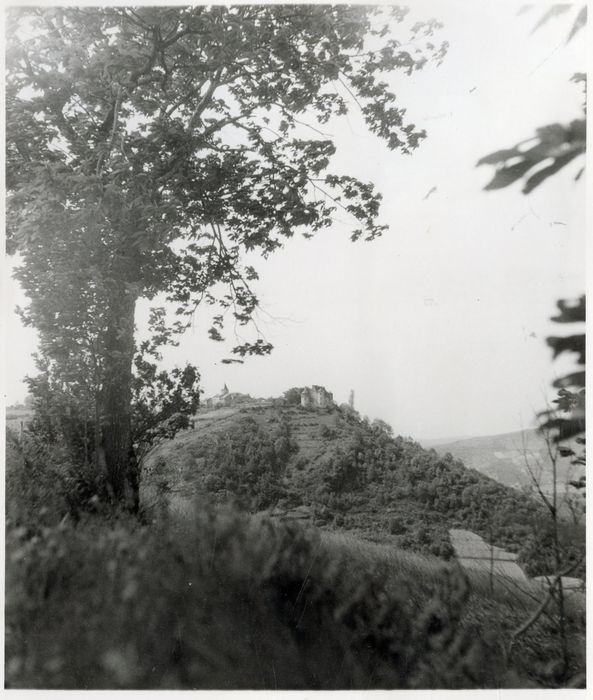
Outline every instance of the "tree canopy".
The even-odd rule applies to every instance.
[[[432,43],[437,21],[409,23],[402,7],[245,5],[241,6],[19,8],[7,13],[7,243],[9,252],[20,252],[22,263],[16,274],[30,301],[22,317],[40,331],[40,354],[58,382],[91,396],[101,429],[98,436],[116,496],[123,492],[131,431],[132,363],[135,351],[134,314],[136,300],[162,294],[177,307],[176,331],[185,328],[199,303],[214,307],[210,337],[221,340],[225,319],[242,326],[250,322],[258,300],[250,284],[258,277],[255,269],[243,264],[243,255],[251,250],[266,257],[297,231],[309,236],[330,225],[337,208],[347,212],[352,222],[351,239],[372,240],[387,228],[378,221],[380,197],[371,184],[330,170],[335,143],[321,131],[325,122],[356,107],[371,132],[385,140],[389,149],[412,153],[426,134],[407,119],[405,112],[383,76],[391,71],[413,74],[430,60],[441,61],[447,45]],[[254,342],[241,343],[232,350],[236,357],[269,352],[272,347],[260,337]],[[390,28],[401,24],[402,38],[391,37]]]

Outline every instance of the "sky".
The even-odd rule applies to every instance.
[[[533,427],[535,412],[544,408],[552,380],[570,366],[570,359],[553,362],[544,338],[561,330],[549,321],[558,298],[576,297],[585,290],[585,178],[573,182],[581,163],[551,178],[527,197],[518,185],[493,192],[482,191],[494,172],[487,166],[475,167],[482,156],[530,137],[539,125],[569,121],[581,115],[582,89],[569,80],[575,72],[585,70],[585,31],[566,44],[572,12],[531,33],[542,12],[541,7],[517,16],[517,5],[485,0],[410,3],[415,18],[438,17],[445,25],[439,36],[451,45],[442,66],[429,65],[411,78],[398,73],[390,80],[410,119],[429,134],[412,156],[389,152],[381,141],[368,134],[356,111],[323,127],[339,146],[332,169],[374,182],[384,198],[381,219],[391,229],[374,242],[349,242],[350,227],[340,222],[310,240],[295,237],[269,259],[255,261],[261,280],[254,286],[262,304],[257,323],[274,350],[269,357],[247,359],[242,366],[221,363],[236,339],[222,345],[207,339],[208,316],[199,313],[178,347],[165,352],[165,366],[191,362],[199,366],[205,396],[216,394],[225,382],[230,390],[258,396],[277,396],[290,387],[320,384],[332,391],[337,402],[346,402],[352,389],[359,413],[388,422],[397,434],[427,439],[502,433]],[[35,344],[35,332],[23,328],[11,309],[26,302],[15,282],[4,276],[6,338],[5,393],[8,405],[24,399],[23,375],[36,372],[31,357]],[[138,327],[143,328],[148,306],[142,302],[137,311]]]

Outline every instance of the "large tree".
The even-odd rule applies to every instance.
[[[31,301],[23,313],[25,321],[39,330],[41,354],[61,384],[97,396],[96,429],[113,492],[122,500],[128,478],[136,300],[162,294],[177,305],[179,331],[200,302],[214,305],[211,338],[220,339],[226,317],[239,324],[249,323],[258,301],[249,284],[258,273],[242,263],[244,252],[255,251],[266,257],[297,231],[309,235],[331,224],[336,207],[348,212],[353,222],[352,239],[372,240],[386,228],[378,223],[380,196],[370,184],[328,170],[335,146],[319,125],[355,107],[373,133],[385,140],[390,149],[410,153],[426,134],[409,122],[383,76],[385,72],[413,73],[430,60],[440,61],[447,46],[431,43],[436,21],[411,24],[400,7],[247,5],[239,6],[68,8],[21,8],[8,13],[6,107],[7,125],[8,250],[22,255],[17,277]],[[261,338],[233,349],[238,356],[267,352],[271,347]],[[394,25],[401,25],[399,41],[389,34]]]

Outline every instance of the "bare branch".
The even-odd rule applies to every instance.
[[[529,462],[528,453],[525,442],[525,436],[523,430],[521,434],[522,446],[522,455],[529,475],[540,497],[553,516],[555,515],[555,506],[550,501],[541,488],[540,481],[535,475]]]

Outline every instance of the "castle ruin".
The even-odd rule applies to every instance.
[[[333,394],[327,391],[323,386],[314,385],[311,387],[305,387],[301,393],[301,406],[307,408],[327,408],[334,405]]]

